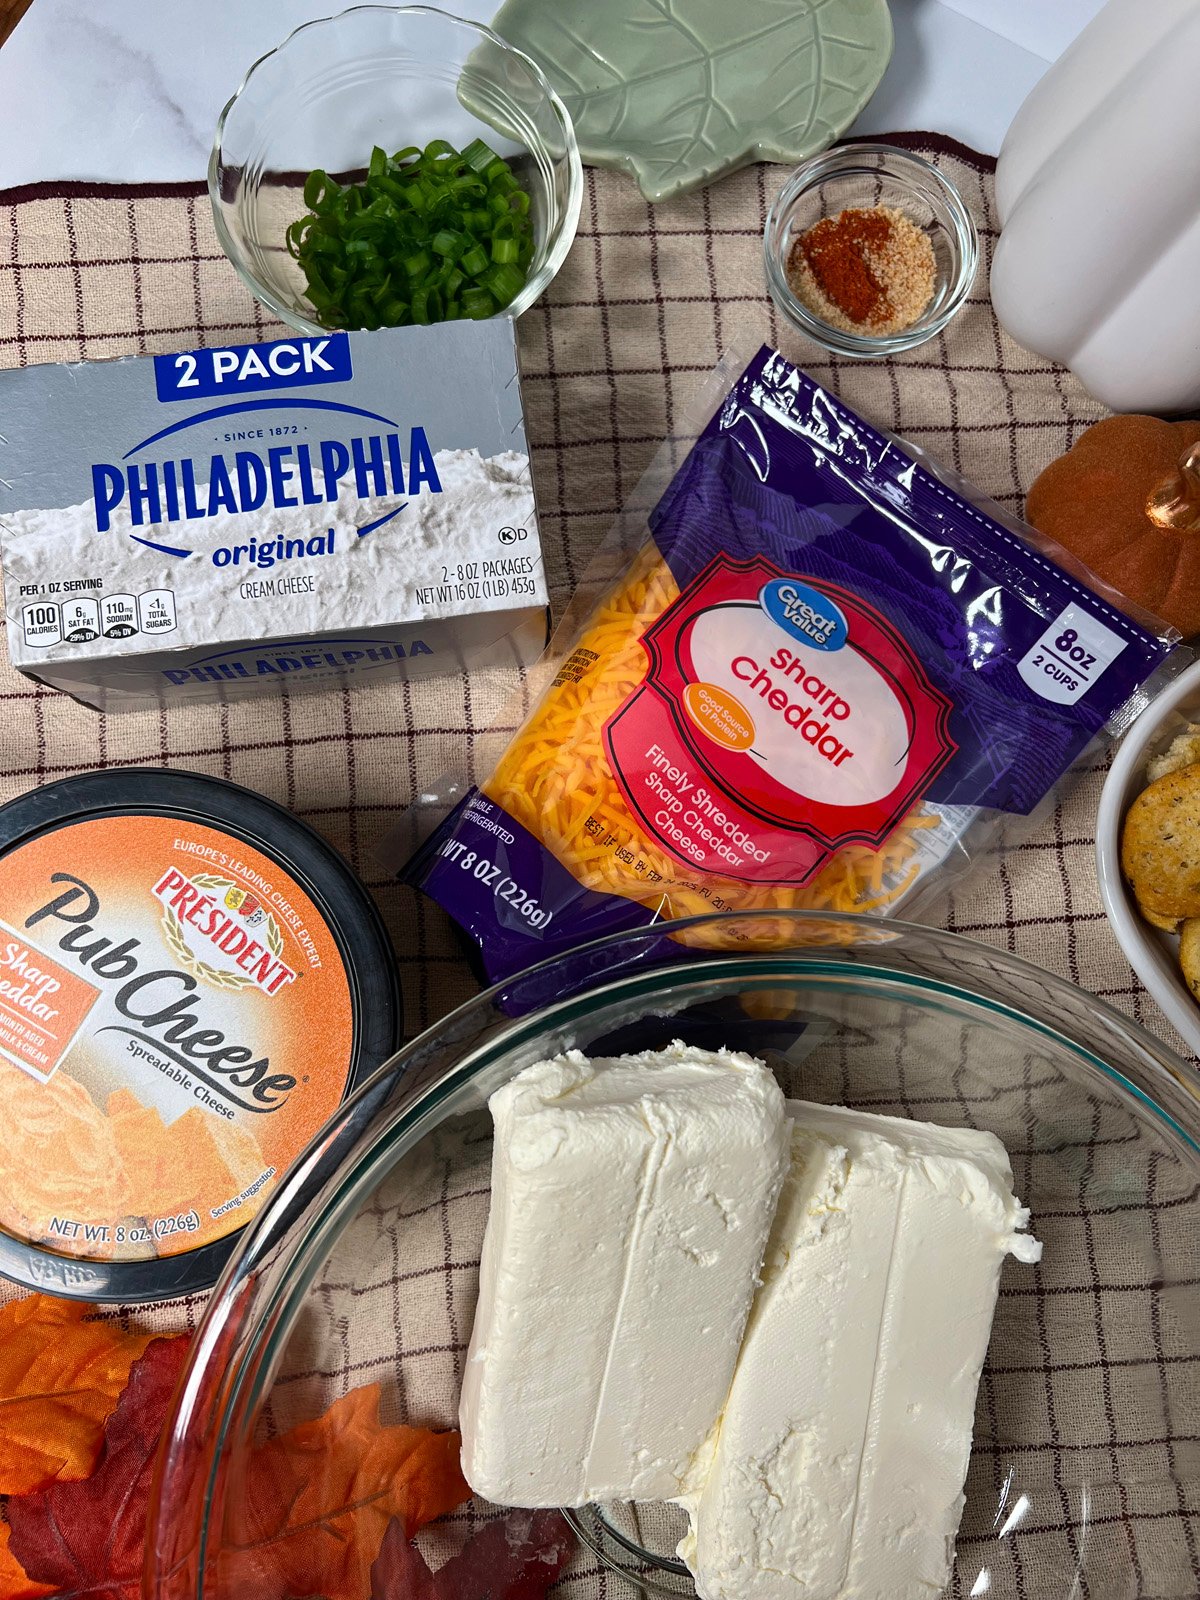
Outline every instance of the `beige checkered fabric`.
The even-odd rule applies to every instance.
[[[760,241],[765,212],[783,174],[768,166],[753,167],[695,195],[652,209],[620,176],[589,170],[577,242],[549,293],[520,323],[523,388],[540,520],[557,612],[584,571],[591,553],[688,397],[730,342],[773,341],[872,421],[915,440],[1016,513],[1036,473],[1102,413],[1070,376],[1021,351],[999,329],[986,302],[986,266],[996,229],[988,163],[939,141],[925,144],[962,188],[983,234],[985,261],[968,307],[937,340],[884,364],[832,360],[782,327],[764,291]],[[417,1032],[474,988],[442,913],[382,876],[374,848],[416,787],[470,759],[475,735],[506,715],[509,680],[487,675],[278,703],[271,701],[102,719],[58,694],[34,689],[0,664],[4,725],[0,738],[0,797],[88,768],[152,763],[211,772],[259,789],[309,820],[345,853],[376,895],[395,937],[409,1031]],[[279,335],[221,255],[199,185],[177,185],[165,193],[62,185],[20,192],[0,209],[0,362],[11,365],[160,351]],[[1047,963],[1179,1044],[1131,973],[1101,913],[1092,858],[1093,829],[1101,772],[1086,773],[1029,845],[956,898],[948,925]]]
[[[996,229],[989,164],[941,140],[912,136],[959,184],[981,228],[986,258],[968,307],[937,340],[885,364],[831,361],[780,326],[763,288],[760,233],[782,171],[759,165],[680,201],[650,209],[623,177],[588,171],[578,240],[548,296],[520,321],[523,386],[541,528],[558,612],[599,540],[697,383],[731,342],[771,340],[872,421],[918,442],[1016,513],[1035,474],[1102,413],[1070,376],[1022,352],[998,329],[985,298],[986,268]],[[1197,1197],[1140,1145],[1138,1129],[1096,1106],[1080,1139],[1077,1091],[1058,1085],[1074,1131],[1057,1144],[1021,1110],[1034,1071],[1027,1062],[1008,1109],[1018,1186],[1042,1184],[1036,1169],[1088,1176],[1090,1204],[1048,1208],[1046,1266],[1011,1283],[981,1398],[971,1498],[956,1592],[1038,1600],[1183,1600],[1200,1595],[1200,1426],[1196,1390],[1195,1276],[1180,1286],[1178,1302],[1145,1296],[1149,1261],[1175,1259],[1200,1237]],[[81,769],[154,764],[208,772],[256,787],[310,821],[343,852],[377,897],[395,942],[410,1033],[431,1023],[475,989],[445,916],[380,870],[375,848],[414,791],[491,746],[478,735],[509,714],[512,683],[502,676],[435,680],[280,703],[273,700],[104,719],[0,666],[0,799]],[[278,335],[220,254],[198,185],[151,192],[66,185],[0,196],[0,362],[10,365],[162,351]],[[486,1124],[478,1117],[432,1143],[368,1204],[315,1291],[266,1415],[279,1428],[356,1383],[389,1378],[389,1415],[449,1421],[469,1325],[486,1199]],[[1031,839],[956,895],[946,914],[950,927],[1018,953],[1114,1002],[1179,1046],[1116,948],[1099,904],[1092,854],[1101,769],[1084,775]],[[194,1326],[204,1301],[199,1296],[139,1313],[160,1327]],[[600,1569],[581,1559],[567,1587],[590,1600],[608,1595]],[[917,1076],[893,1109],[937,1119],[939,1111]],[[990,1567],[970,1551],[998,1549],[989,1518],[999,1505],[1017,1530]],[[1038,1485],[1032,1516],[1011,1498],[1026,1479]],[[1072,1586],[1082,1553],[1096,1558],[1093,1578]]]

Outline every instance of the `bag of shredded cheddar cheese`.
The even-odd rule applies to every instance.
[[[796,928],[760,916],[782,910],[883,913],[925,902],[987,845],[1006,818],[1030,817],[1097,735],[1120,728],[1139,710],[1177,640],[1035,533],[924,465],[917,451],[876,431],[776,352],[763,348],[721,393],[674,473],[662,458],[651,470],[551,646],[551,680],[486,783],[464,795],[419,848],[403,874],[447,909],[472,938],[493,981],[600,934],[716,911],[756,912],[755,937],[793,942]],[[677,930],[684,942],[744,939],[744,921]]]

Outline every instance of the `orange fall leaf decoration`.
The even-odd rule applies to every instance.
[[[37,1600],[54,1592],[54,1586],[38,1582],[28,1577],[20,1563],[10,1550],[10,1530],[7,1524],[0,1522],[0,1600]]]
[[[146,1474],[186,1340],[157,1340],[143,1361],[153,1336],[126,1334],[115,1324],[85,1320],[92,1308],[35,1294],[0,1309],[0,1494],[8,1496],[12,1523],[21,1522],[21,1565],[8,1523],[0,1522],[0,1600],[40,1600],[63,1590],[42,1580],[70,1570],[72,1587],[89,1596],[132,1593],[144,1536],[145,1494],[115,1521],[121,1537],[87,1539],[78,1523],[93,1502],[106,1507],[114,1494],[128,1496],[128,1477]],[[458,1433],[380,1424],[380,1384],[355,1389],[319,1416],[262,1445],[233,1466],[226,1504],[231,1507],[210,1575],[222,1600],[307,1600],[369,1600],[372,1568],[389,1524],[398,1523],[406,1539],[471,1496],[459,1463]],[[171,1369],[156,1383],[147,1362]],[[129,1378],[135,1363],[141,1390]]]
[[[319,1595],[329,1600],[368,1600],[371,1570],[390,1520],[399,1519],[408,1536],[471,1497],[459,1463],[460,1435],[406,1426],[385,1427],[379,1423],[380,1384],[354,1389],[315,1421],[303,1423],[252,1452],[241,1482],[230,1483],[228,1498],[238,1522],[225,1530],[218,1568],[218,1593],[233,1600],[275,1600],[282,1594],[297,1600]]]
[[[104,1425],[128,1379],[130,1369],[149,1343],[150,1335],[125,1333],[117,1324],[83,1320],[94,1308],[35,1294],[0,1308],[0,1495],[28,1494],[57,1481],[83,1480],[92,1472],[102,1446]]]

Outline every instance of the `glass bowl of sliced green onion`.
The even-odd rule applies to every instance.
[[[521,314],[544,292],[571,247],[580,208],[583,172],[569,115],[535,63],[487,28],[427,6],[365,6],[305,24],[253,65],[221,115],[209,167],[209,189],[219,242],[252,292],[283,321],[305,333]]]

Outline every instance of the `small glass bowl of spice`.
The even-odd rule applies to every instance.
[[[880,358],[918,346],[943,329],[964,302],[976,274],[979,251],[977,229],[957,189],[934,165],[917,155],[885,144],[861,143],[832,149],[800,165],[784,184],[769,213],[763,238],[767,280],[774,303],[797,330],[832,352],[849,357]]]

